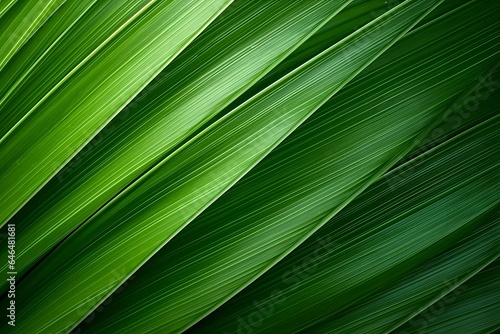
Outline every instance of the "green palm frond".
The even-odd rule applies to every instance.
[[[0,243],[1,270],[8,279],[0,283],[2,306],[7,315],[0,325],[2,333],[449,333],[490,333],[500,328],[498,282],[500,183],[500,85],[497,81],[500,73],[500,3],[495,0],[255,0],[5,0],[0,5]]]
[[[345,3],[318,1],[315,7],[294,3],[284,14],[281,2],[268,7],[255,3],[239,7],[227,15],[223,15],[181,54],[171,65],[177,70],[170,72],[169,67],[119,116],[109,123],[95,139],[62,170],[13,218],[21,234],[16,242],[22,248],[18,263],[19,271],[24,272],[73,230],[118,193],[164,158],[170,154],[194,132],[217,115],[231,101],[252,82],[256,80],[318,28]],[[276,21],[269,19],[282,13],[282,21]],[[241,16],[253,18],[242,24]],[[307,17],[302,14],[307,7],[311,11]],[[232,31],[221,39],[221,31]],[[95,193],[94,189],[100,189],[99,194]]]
[[[147,324],[137,322],[137,326],[153,326],[153,319],[163,324],[165,318],[183,318],[183,313],[200,312],[202,305],[212,308],[245,285],[258,273],[268,267],[287,250],[320,225],[332,210],[337,210],[356,190],[354,180],[359,179],[357,187],[364,187],[374,167],[391,159],[398,150],[403,151],[412,144],[412,139],[446,111],[446,107],[455,101],[451,99],[464,88],[454,80],[445,79],[438,83],[435,77],[447,78],[438,68],[430,72],[428,67],[408,75],[406,62],[392,62],[392,67],[384,67],[376,62],[339,95],[331,100],[240,182],[175,238],[142,268],[130,284],[138,292],[121,295],[117,299],[127,298],[127,303],[116,303],[107,308],[121,321],[130,312],[137,313],[137,309],[149,305],[142,316]],[[426,36],[424,31],[400,42],[413,46],[393,55],[390,49],[384,56],[405,59],[405,54],[414,55],[415,59],[422,58],[421,53],[428,52],[418,42],[419,36]],[[464,58],[457,52],[436,57],[436,65],[447,59],[452,61],[447,69],[453,71],[453,64],[461,64]],[[360,111],[364,108],[368,114],[381,105],[383,112],[367,120]],[[387,99],[388,93],[396,86],[406,94]],[[154,308],[161,308],[158,318],[149,318],[148,313]],[[364,85],[362,91],[371,92],[355,100],[360,85]],[[426,84],[432,77],[437,84],[431,92]],[[480,56],[478,65],[472,61],[478,71],[471,79],[482,72]],[[386,121],[400,119],[396,127],[389,127]],[[435,22],[438,28],[449,24],[448,20]],[[131,305],[123,314],[114,309]],[[366,152],[373,152],[373,159],[363,159]],[[387,77],[387,84],[378,81],[376,76]],[[418,116],[403,123],[409,114]],[[142,288],[150,282],[151,277],[155,278],[147,289]],[[400,146],[393,147],[393,143],[408,143]],[[417,115],[413,108],[425,111]],[[441,36],[436,36],[436,40],[447,41]],[[361,136],[368,131],[372,137]],[[436,95],[438,86],[442,95]],[[423,108],[423,99],[429,108]],[[352,187],[343,189],[343,183]],[[185,285],[179,286],[178,281],[183,281]],[[436,25],[426,28],[436,30]],[[466,38],[462,43],[472,43]],[[436,50],[443,47],[436,43]],[[461,15],[470,15],[466,10]],[[455,28],[449,25],[449,32]],[[400,129],[402,123],[407,127]]]
[[[150,1],[140,8],[136,8],[127,14],[132,14],[114,27],[109,35],[66,74],[38,100],[33,107],[23,110],[21,119],[0,139],[1,145],[0,151],[2,194],[0,198],[1,211],[0,222],[9,218],[75,154],[100,129],[153,79],[194,38],[232,1],[221,0],[193,1],[178,0],[164,2]],[[119,8],[123,8],[119,1],[112,1],[109,6]],[[16,13],[16,19],[22,20],[24,13],[20,10]],[[116,22],[112,17],[106,21]],[[104,20],[108,19],[103,15],[99,15]],[[44,159],[48,154],[51,159]],[[43,136],[39,133],[43,128]],[[85,29],[85,33],[91,32]],[[91,34],[86,38],[92,38]]]
[[[498,211],[498,202],[493,194],[500,184],[486,177],[481,178],[477,168],[471,168],[479,159],[488,164],[494,161],[498,162],[499,117],[495,117],[429,153],[414,163],[414,172],[393,187],[408,200],[399,202],[394,196],[388,182],[389,175],[382,178],[291,254],[229,302],[216,311],[199,325],[199,332],[216,328],[230,332],[242,326],[238,319],[243,319],[248,325],[266,333],[282,329],[289,333],[306,329],[313,333],[337,330],[337,313],[349,306],[357,311],[358,305],[351,304],[375,291],[390,288],[392,294],[396,280],[406,274],[412,277],[411,283],[419,282],[415,279],[423,275],[414,269],[452,247],[459,247],[462,243],[462,239],[474,231],[485,228],[491,221],[491,215]],[[480,268],[499,255],[498,239],[500,230],[497,223],[488,230],[480,249],[481,256],[476,255],[475,261],[461,266],[461,270],[475,270],[474,264]],[[253,300],[275,310],[268,316],[263,316],[264,311],[257,309]],[[372,303],[370,309],[364,309],[363,316],[381,310]],[[252,324],[254,312],[264,319]],[[412,291],[411,298],[431,291]],[[484,171],[488,177],[497,166],[493,165]],[[405,300],[401,293],[397,298],[398,308]],[[279,291],[279,300],[274,302],[272,296]],[[415,310],[420,302],[406,307]],[[354,327],[358,322],[352,319],[348,324]],[[407,191],[417,194],[410,198],[406,195]],[[439,270],[433,267],[432,274],[438,274]],[[437,283],[445,281],[446,277],[437,279]],[[330,318],[332,323],[322,324]],[[386,302],[383,307],[390,307],[390,303]],[[331,305],[335,312],[324,305]]]

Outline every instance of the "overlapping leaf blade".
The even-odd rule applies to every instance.
[[[36,30],[40,28],[51,15],[58,10],[65,0],[41,0],[34,3],[23,1],[16,3],[10,1],[5,3],[0,10],[0,72],[8,62],[33,34]],[[5,16],[2,15],[6,12]]]
[[[322,1],[308,2],[282,0],[270,2],[238,2],[229,8],[229,13],[224,13],[153,82],[154,87],[149,87],[119,116],[114,120],[78,155],[10,221],[16,223],[19,236],[16,242],[20,250],[17,256],[18,273],[22,274],[34,263],[116,194],[150,168],[184,139],[217,113],[234,98],[282,59],[348,2],[344,1]]]
[[[497,212],[500,199],[496,190],[500,184],[498,151],[500,134],[500,117],[493,118],[431,152],[414,163],[414,173],[391,187],[385,177],[378,181],[295,251],[247,288],[195,327],[192,332],[232,332],[241,331],[266,332],[306,330],[313,333],[325,331],[321,322],[338,316],[338,313],[353,303],[380,289],[390,289],[398,279],[451,247],[458,246],[463,238],[491,222],[491,214]],[[482,263],[499,255],[498,240],[498,225],[494,224],[492,230],[494,237],[478,247],[483,253]]]
[[[489,43],[492,33],[490,22],[477,20],[481,15],[469,18],[482,33],[482,38],[465,39],[457,35],[455,41],[462,41],[452,53],[438,53],[450,41],[442,37],[447,36],[463,23],[463,19],[478,8],[464,8],[460,13],[413,35],[402,43],[397,52],[388,51],[384,56],[389,58],[391,66],[373,66],[366,70],[373,75],[361,75],[351,89],[347,88],[319,111],[277,149],[238,184],[177,236],[143,267],[127,285],[127,292],[113,297],[113,301],[91,317],[83,330],[104,331],[114,328],[132,332],[138,328],[163,324],[161,330],[168,331],[171,319],[188,318],[200,313],[203,304],[216,306],[276,259],[286,247],[307,233],[328,210],[340,204],[351,192],[350,188],[335,195],[339,183],[353,182],[354,172],[332,177],[333,171],[345,172],[344,168],[359,165],[357,152],[361,149],[373,150],[372,142],[379,140],[380,160],[386,154],[391,158],[396,151],[394,143],[407,142],[437,115],[454,102],[453,97],[457,95],[488,67],[489,54],[471,58],[460,50],[468,45],[472,49],[483,43]],[[448,74],[455,72],[467,59],[474,70],[451,80]],[[374,110],[387,110],[387,114],[376,115],[370,118],[361,114],[348,128],[345,122],[360,112],[362,107],[369,116]],[[388,130],[395,120],[405,119],[409,114],[413,115],[402,132],[397,126],[393,133]],[[443,30],[442,35],[434,36],[436,41],[425,39],[419,45],[420,37],[434,30]],[[405,93],[391,101],[384,101],[395,88]],[[360,91],[372,92],[358,101],[352,97]],[[349,148],[339,152],[338,144],[353,142]],[[421,101],[428,101],[428,113],[418,113],[426,109]],[[410,71],[408,64],[412,64],[421,70]],[[417,65],[434,63],[436,67],[422,67]],[[361,175],[359,183],[363,185],[364,172],[357,170]],[[367,162],[362,168],[369,170],[374,167]],[[435,49],[427,49],[427,44],[432,41]],[[382,85],[380,78],[386,78],[388,86]],[[355,131],[358,127],[363,130],[363,137]],[[428,81],[436,84],[430,90]],[[450,62],[446,68],[440,65],[445,62]],[[353,134],[345,135],[347,127]],[[344,157],[346,151],[352,156]],[[414,58],[404,56],[410,53]]]
[[[94,307],[173,235],[230,186],[333,94],[393,43],[439,2],[435,1],[407,1],[392,11],[326,51],[241,106],[198,135],[150,172],[140,179],[72,235],[38,267],[25,280],[18,299],[25,305],[18,313],[29,320],[15,330],[21,331],[25,328],[34,328],[38,330],[57,330],[78,319]],[[113,268],[122,270],[119,274],[111,272]],[[82,305],[81,300],[89,301]]]
[[[356,0],[351,2],[347,7],[327,23],[315,34],[308,39],[288,57],[278,65],[268,74],[260,80],[226,108],[227,111],[230,111],[268,86],[296,68],[302,65],[305,61],[310,59],[330,47],[337,42],[351,34],[358,29],[394,7],[387,5],[386,1],[382,0],[369,1],[363,0]]]
[[[500,327],[500,321],[498,317],[498,312],[500,308],[500,261],[497,260],[482,271],[463,284],[452,291],[425,310],[412,320],[406,325],[393,332],[398,333],[442,333],[446,332],[465,333],[495,333]],[[500,220],[496,220],[497,228]]]
[[[316,34],[310,38],[285,60],[281,63],[272,71],[253,86],[239,98],[230,105],[227,109],[232,109],[263,89],[273,82],[303,63],[304,59],[308,59],[331,46],[333,41],[337,41],[349,35],[355,30],[381,15],[394,8],[401,1],[369,0],[357,0],[349,4],[346,9],[337,15],[334,20],[330,21]],[[423,25],[444,14],[468,2],[468,0],[458,0],[456,1],[446,1],[430,13],[419,22],[419,25]]]
[[[144,0],[131,2],[119,0],[110,2],[91,0],[69,0],[46,22],[0,73],[0,107],[2,111],[0,115],[0,138],[4,137],[31,112],[37,112],[33,109],[41,100],[46,99],[49,94],[57,94],[55,87],[69,80],[78,73],[77,69],[84,66],[100,56],[98,50],[102,49],[111,44],[114,40],[111,36],[133,19],[134,15],[145,9],[150,1]]]
[[[471,88],[462,99],[458,99],[452,106],[449,114],[420,142],[415,147],[407,156],[399,161],[395,168],[440,144],[476,125],[498,114],[499,110],[500,92],[500,73],[499,62],[489,70],[477,78]]]
[[[493,221],[482,229],[458,242],[456,247],[426,264],[411,272],[395,284],[368,298],[351,306],[316,329],[321,332],[344,333],[361,332],[380,333],[387,332],[419,310],[423,308],[438,297],[457,287],[460,283],[474,275],[481,268],[496,258],[500,253],[500,249],[495,246],[500,239],[498,221]],[[500,97],[500,92],[494,83],[498,74],[497,71],[485,73],[465,96],[453,106],[452,112],[434,130],[440,135],[437,139],[439,144],[454,137],[453,131],[466,131],[476,126],[479,120],[485,121],[498,114],[498,104]],[[410,161],[389,173],[384,178],[391,187],[412,177],[416,171],[414,161]],[[429,136],[416,147],[424,152],[429,148]],[[479,103],[478,108],[472,109],[464,109],[474,100]],[[456,119],[457,115],[464,117],[459,125]],[[411,154],[415,154],[418,150],[414,149]]]
[[[229,4],[232,0],[209,0],[201,2],[180,0],[156,2],[152,0],[110,36],[114,40],[103,49],[92,51],[98,53],[100,57],[76,70],[76,75],[66,82],[61,82],[59,87],[51,89],[52,94],[37,102],[36,111],[30,111],[23,120],[2,139],[0,150],[0,182],[2,186],[0,197],[0,221],[5,222],[80,149],[149,82],[194,38]]]
[[[456,290],[461,291],[459,285],[468,279],[476,274],[478,270],[492,262],[498,255],[498,248],[494,247],[499,240],[500,234],[498,222],[493,221],[471,235],[459,241],[456,246],[423,266],[419,267],[388,288],[376,294],[370,296],[361,302],[356,303],[320,326],[315,329],[322,333],[348,333],[359,332],[382,333],[392,332],[391,328],[399,327],[398,323],[401,323],[423,308],[442,296],[449,293],[454,295]],[[409,322],[421,329],[421,321],[417,320]],[[396,328],[395,333],[400,331]]]

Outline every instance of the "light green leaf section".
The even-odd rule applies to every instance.
[[[105,332],[115,327],[122,332],[133,332],[141,328],[169,332],[171,319],[188,319],[203,315],[203,305],[213,309],[261,273],[312,230],[320,225],[323,217],[341,206],[377,172],[394,157],[403,153],[423,129],[428,128],[435,118],[439,118],[461,92],[469,87],[478,76],[490,68],[489,54],[463,53],[464,48],[474,49],[490,43],[495,28],[489,25],[496,20],[493,15],[483,16],[490,8],[474,17],[471,13],[478,9],[467,7],[402,40],[375,62],[317,112],[237,184],[175,237],[137,272],[121,293],[112,296],[112,300],[82,323],[82,331]],[[473,38],[463,38],[469,33],[449,39],[467,17],[476,24],[470,29],[477,29],[478,35]],[[453,52],[441,52],[448,43],[458,43]],[[465,62],[470,70],[453,77]],[[430,31],[441,31],[428,38]],[[428,68],[422,64],[435,64]],[[360,91],[369,93],[358,96]]]
[[[36,112],[32,111],[13,129],[0,142],[0,182],[2,186],[0,194],[0,222],[4,222],[9,218],[29,199],[112,118],[179,53],[229,4],[232,0],[214,0],[200,1],[190,0],[156,1],[152,0],[110,36],[113,40],[108,46],[92,51],[100,54],[97,58],[81,67],[69,80],[52,89],[53,93],[38,102],[36,106]]]
[[[18,235],[16,242],[18,246],[17,261],[18,273],[22,274],[60,241],[124,188],[155,164],[190,134],[219,112],[238,95],[267,72],[344,6],[347,1],[298,1],[280,0],[264,2],[238,2],[232,5],[175,60],[115,119],[104,129],[16,215],[9,221],[16,224]],[[7,256],[7,249],[1,249],[0,254]]]
[[[99,57],[98,49],[102,49],[114,41],[111,36],[118,31],[139,12],[148,6],[151,0],[132,1],[120,0],[108,1],[86,0],[67,0],[64,4],[30,39],[26,44],[0,73],[0,138],[2,138],[26,117],[41,100],[46,99],[51,94],[57,94],[55,87],[61,85],[77,73],[77,69]]]
[[[411,333],[433,334],[436,333],[468,333],[472,334],[487,333],[496,333],[500,327],[500,320],[498,316],[500,309],[500,261],[497,260],[482,271],[449,293],[411,320],[404,326],[393,332],[402,334]],[[495,222],[498,228],[500,221],[497,217]]]
[[[5,5],[2,3],[0,10],[0,72],[8,62],[33,34],[38,29],[42,26],[45,22],[66,0],[38,0],[36,1],[21,1],[16,4],[12,1],[6,1]]]
[[[318,32],[308,39],[288,57],[277,66],[268,74],[260,80],[226,108],[228,112],[270,85],[308,60],[330,47],[337,42],[351,34],[358,29],[394,7],[395,5],[388,5],[386,0],[356,0],[351,2],[348,6],[322,27]]]
[[[225,333],[244,332],[267,333],[304,331],[314,333],[324,333],[321,322],[329,318],[335,319],[347,307],[382,289],[391,289],[397,286],[397,281],[415,269],[451,247],[459,247],[463,238],[491,223],[491,214],[497,212],[500,199],[497,190],[500,185],[500,126],[500,117],[497,116],[438,148],[414,163],[414,171],[411,175],[391,186],[385,177],[376,182],[301,246],[238,295],[193,328],[193,332]],[[476,270],[499,254],[499,229],[496,223],[490,229],[484,243],[475,245],[479,246],[476,262],[462,267],[465,271],[470,266]],[[415,280],[420,276],[416,275],[412,277],[413,283],[422,283]],[[401,295],[397,302],[401,303],[405,300]],[[335,333],[335,328],[328,327]]]
[[[336,92],[416,24],[426,13],[440,1],[407,1],[313,59],[282,79],[206,129],[145,175],[74,233],[19,284],[19,317],[26,319],[16,327],[14,332],[33,331],[57,331],[70,327],[94,308],[185,225],[232,185]],[[192,321],[192,317],[170,323],[173,330],[182,328]]]

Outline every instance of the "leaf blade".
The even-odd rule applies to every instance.
[[[37,104],[43,108],[36,113],[30,113],[27,118],[8,135],[8,141],[5,136],[0,148],[1,170],[0,181],[3,185],[0,198],[0,203],[4,209],[0,214],[0,220],[4,223],[30,198],[99,130],[164,67],[232,1],[230,0],[211,0],[201,3],[197,1],[161,3],[156,6],[153,2],[136,14],[134,18],[144,15],[139,23],[128,28],[123,27],[125,38],[117,39],[114,44],[103,51],[107,61],[94,63],[80,73],[79,80],[72,79],[71,83],[62,87],[58,95]],[[171,29],[174,24],[183,19],[187,20],[187,24]],[[66,129],[81,123],[79,131],[70,132]],[[125,69],[120,59],[125,59],[129,67]],[[54,123],[62,112],[65,116]],[[142,40],[142,43],[136,43],[135,39]],[[93,110],[92,114],[88,115],[87,110]],[[91,83],[100,82],[97,86]],[[78,99],[83,95],[84,100]],[[65,110],[72,110],[68,114]]]
[[[183,149],[147,174],[137,185],[130,188],[75,233],[61,246],[83,243],[86,247],[61,252],[57,249],[49,256],[60,263],[68,261],[68,265],[58,266],[57,272],[48,264],[37,267],[30,275],[45,277],[47,272],[58,273],[54,280],[47,281],[40,287],[19,290],[35,292],[38,296],[30,297],[31,303],[21,314],[30,317],[32,326],[39,328],[59,328],[64,322],[78,320],[78,306],[82,297],[107,296],[109,289],[116,288],[116,284],[121,282],[159,247],[179,228],[206,206],[220,193],[237,180],[247,168],[251,167],[343,85],[393,43],[439,2],[432,1],[418,2],[409,0],[389,14],[358,32],[342,44],[334,46],[220,120],[185,145]],[[104,275],[90,284],[68,286],[63,284],[67,278],[80,276],[76,272],[82,270],[88,273],[89,266],[97,269],[96,275]],[[108,243],[118,239],[125,241],[132,236],[139,244],[132,246],[120,242],[115,244],[114,253],[102,252]],[[287,105],[296,106],[276,120],[272,107],[277,108],[285,97]],[[103,260],[108,267],[114,263],[123,266],[125,273],[115,277],[102,266]],[[225,173],[218,176],[216,188],[209,180],[214,180],[211,168],[221,168],[225,171],[235,169],[231,174]],[[207,164],[212,164],[222,152],[225,159],[207,169]],[[90,311],[103,297],[83,306]],[[186,199],[193,190],[206,196],[201,200],[196,195]],[[137,219],[141,224],[126,227],[131,218]],[[167,222],[164,217],[169,217],[168,225],[159,226],[151,223],[160,221]],[[186,205],[193,205],[177,218],[173,219]],[[347,59],[341,68],[333,66],[340,59]],[[267,137],[261,137],[262,143],[251,143],[264,133]],[[375,34],[380,43],[369,44]],[[30,285],[38,280],[27,279],[23,283]],[[50,293],[55,287],[61,293],[57,296]],[[151,205],[155,205],[157,209],[148,214],[145,209],[151,210]],[[74,299],[65,299],[65,294],[70,292]],[[156,201],[144,204],[148,197]],[[90,279],[81,276],[81,283]],[[196,177],[186,181],[194,172]],[[145,195],[144,189],[154,196]],[[116,222],[113,226],[106,223],[110,221]],[[149,248],[144,248],[146,238]],[[359,58],[347,58],[359,54]],[[245,128],[246,121],[252,126]],[[181,207],[174,208],[179,203],[183,203]],[[255,132],[254,126],[262,130]],[[19,300],[26,298],[20,295]],[[80,262],[82,266],[75,266]]]
[[[220,111],[230,100],[285,56],[341,8],[345,5],[346,1],[317,1],[315,5],[307,3],[275,1],[266,3],[247,3],[230,13],[230,17],[219,20],[199,37],[203,41],[195,42],[166,69],[171,72],[155,82],[156,87],[139,98],[138,110],[128,111],[126,118],[121,115],[102,131],[96,141],[91,143],[69,166],[48,183],[11,221],[16,223],[19,234],[17,241],[20,250],[18,254],[18,272],[22,274],[53,247],[123,189],[175,149],[186,136]],[[192,68],[196,61],[204,62],[194,72]],[[253,63],[245,71],[240,70],[245,63]],[[270,20],[280,14],[281,20]],[[221,32],[232,31],[221,38]],[[238,74],[238,81],[233,80],[234,74]],[[245,23],[241,25],[241,17],[245,17]]]

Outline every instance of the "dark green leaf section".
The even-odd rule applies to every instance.
[[[467,89],[476,77],[490,68],[489,54],[463,54],[462,48],[488,46],[494,33],[490,24],[496,20],[492,16],[484,16],[488,9],[476,16],[470,14],[479,8],[468,8],[402,40],[384,54],[391,62],[379,59],[375,62],[317,112],[244,178],[175,237],[155,256],[142,267],[127,284],[126,293],[114,295],[101,311],[95,312],[82,325],[83,331],[104,332],[116,327],[122,332],[133,332],[141,328],[154,328],[155,324],[164,324],[156,330],[168,331],[168,321],[203,315],[203,305],[213,309],[254,279],[321,223],[321,219],[340,207],[365,185],[384,163],[388,165],[395,155],[402,154],[418,135],[448,108],[463,89]],[[469,18],[470,30],[477,29],[479,37],[469,39],[464,38],[469,32],[451,39],[457,27],[463,26],[464,18]],[[469,71],[453,77],[464,61],[468,64]],[[452,53],[440,53],[449,44],[458,43]],[[442,31],[431,38],[426,38],[431,31]],[[436,67],[424,67],[434,63]],[[358,92],[370,92],[360,96]]]
[[[432,304],[441,297],[449,293],[453,295],[461,291],[460,284],[468,279],[499,256],[500,226],[497,220],[492,219],[485,226],[459,241],[448,251],[410,272],[406,276],[389,287],[358,302],[314,328],[317,333],[387,333],[400,324],[413,316],[428,305]],[[420,328],[423,323],[419,320],[412,320],[412,324]],[[452,300],[450,298],[445,304],[450,304]],[[434,311],[428,314],[436,315]],[[494,213],[498,210],[493,208]]]
[[[500,328],[500,320],[498,316],[500,309],[500,261],[498,260],[489,266],[426,309],[412,319],[404,326],[393,332],[402,334],[409,333],[435,334],[433,333],[466,333],[471,334],[488,333],[492,333]],[[496,219],[497,229],[500,222],[500,219]]]
[[[477,78],[468,93],[468,96],[460,100],[453,104],[450,111],[438,125],[420,142],[415,147],[410,153],[395,166],[396,167],[459,134],[500,113],[500,70],[497,63],[493,68]]]
[[[307,241],[250,286],[193,328],[193,332],[213,333],[257,332],[270,333],[303,331],[321,333],[316,324],[336,316],[347,307],[382,289],[391,289],[398,280],[451,247],[459,246],[461,239],[491,223],[491,212],[497,212],[500,199],[497,189],[500,185],[500,117],[497,116],[419,158],[412,174],[392,185],[388,184],[387,176],[375,183]],[[484,243],[480,249],[485,255],[484,261],[498,256],[498,225],[494,224],[494,239]]]
[[[0,18],[18,1],[16,0],[5,0],[0,3]]]
[[[218,112],[234,98],[281,60],[346,4],[346,1],[298,1],[280,0],[264,2],[239,2],[230,7],[175,60],[115,119],[107,126],[50,182],[10,221],[17,224],[18,236],[16,241],[19,249],[17,256],[18,273],[22,274],[48,251],[124,188],[165,156],[180,142]],[[2,248],[1,253],[8,251]]]
[[[92,54],[98,53],[98,58],[72,70],[76,72],[69,80],[63,80],[50,90],[0,142],[0,182],[3,186],[0,190],[0,225],[14,214],[105,125],[134,97],[214,19],[233,0],[207,0],[202,2],[193,0],[156,1],[152,0],[109,36],[111,43],[94,50]]]
[[[417,30],[422,26],[429,23],[442,16],[447,15],[452,15],[453,11],[457,10],[462,6],[471,3],[471,0],[449,0],[445,1],[421,21],[419,26],[417,26],[412,30]],[[405,0],[389,0],[385,2],[386,8],[390,9]],[[372,2],[374,0],[367,0],[368,2]]]
[[[410,29],[440,1],[407,1],[395,9],[316,57],[233,111],[198,135],[141,178],[73,234],[52,253],[19,285],[19,316],[26,320],[15,328],[15,332],[34,331],[58,331],[78,321],[94,308],[174,235],[231,186],[334,94]],[[168,323],[166,331],[179,330],[200,315],[192,313]]]
[[[415,270],[391,287],[352,305],[342,312],[314,329],[320,332],[345,333],[361,332],[366,333],[385,333],[396,325],[436,299],[436,296],[441,296],[461,282],[477,272],[477,268],[481,268],[491,261],[491,256],[496,257],[500,254],[500,248],[490,246],[499,243],[499,227],[497,222],[493,222],[489,225],[496,227],[482,229],[471,237],[467,237],[457,243],[459,245],[446,254]],[[396,179],[401,181],[415,173],[415,161],[408,162],[394,171],[389,172],[386,178],[390,184],[394,184]],[[478,114],[496,116],[490,111],[497,109],[499,103],[492,103],[499,98],[493,93],[489,98],[483,99],[477,110]],[[469,100],[471,96],[475,96],[476,84],[467,95],[456,102],[458,103]]]

